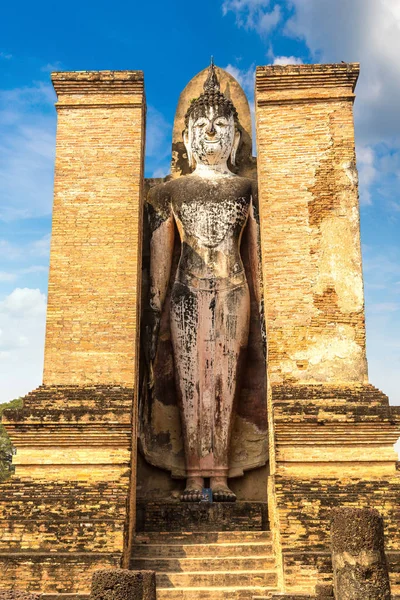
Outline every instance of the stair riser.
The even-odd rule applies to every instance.
[[[249,557],[240,558],[234,555],[229,558],[225,558],[192,559],[188,558],[178,559],[171,558],[167,559],[135,559],[131,561],[130,568],[133,570],[150,570],[158,572],[177,572],[208,571],[261,570],[266,570],[274,568],[275,561],[273,556],[259,558]]]
[[[252,531],[248,532],[238,531],[232,531],[228,532],[198,532],[176,533],[159,532],[141,533],[136,536],[135,541],[136,544],[144,543],[155,544],[197,544],[222,543],[235,543],[268,542],[272,541],[271,533],[267,531]]]
[[[222,589],[195,589],[187,590],[170,588],[168,589],[162,588],[157,589],[157,600],[252,600],[254,595],[255,594],[264,596],[277,590],[275,587],[266,587],[262,588],[240,589],[236,588],[220,590]]]
[[[157,587],[208,587],[213,586],[217,587],[246,586],[262,587],[276,585],[276,574],[273,572],[239,572],[203,573],[156,573],[156,577]]]
[[[155,559],[170,558],[200,557],[204,559],[216,557],[248,557],[267,556],[273,554],[271,543],[258,543],[254,544],[232,544],[226,545],[220,544],[198,545],[195,544],[191,545],[150,545],[140,544],[134,546],[132,556],[134,560],[150,557]]]

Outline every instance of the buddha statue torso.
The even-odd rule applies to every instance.
[[[166,192],[170,194],[171,207],[180,236],[182,244],[179,271],[196,278],[233,278],[244,270],[240,252],[240,244],[241,236],[247,220],[251,199],[252,185],[250,180],[232,175],[219,176],[209,180],[190,175],[173,181],[166,185]]]

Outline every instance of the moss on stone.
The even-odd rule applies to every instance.
[[[12,473],[11,458],[12,460],[12,445],[4,426],[0,422],[0,482],[1,482],[8,478]],[[22,408],[23,404],[22,398],[18,398],[9,402],[0,404],[0,419],[5,409],[17,409]]]

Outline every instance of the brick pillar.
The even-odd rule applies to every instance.
[[[272,66],[258,67],[256,77],[256,115],[263,271],[268,344],[268,370],[271,383],[337,383],[342,382],[363,383],[367,381],[363,288],[360,243],[357,174],[355,158],[353,118],[354,91],[359,71],[359,64],[334,64],[328,65]]]
[[[44,385],[62,384],[116,384],[131,387],[135,383],[140,292],[138,279],[141,266],[142,194],[145,105],[142,71],[53,73],[52,79],[59,100],[56,105],[58,113],[53,217],[44,373]]]
[[[136,423],[141,255],[143,160],[145,106],[142,71],[110,72],[55,73],[52,77],[58,97],[58,118],[53,221],[45,357],[44,384],[24,398],[24,409],[8,412],[3,421],[15,448],[15,476],[0,487],[0,569],[3,587],[39,591],[50,594],[89,594],[91,573],[99,569],[114,568],[128,561],[135,520],[136,464]]]

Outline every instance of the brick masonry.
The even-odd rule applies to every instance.
[[[0,487],[0,566],[3,587],[57,594],[89,594],[92,574],[96,569],[119,567],[131,537],[130,523],[135,520],[134,499],[130,501],[130,491],[136,484],[136,402],[140,301],[140,278],[142,235],[142,202],[145,107],[143,73],[139,71],[53,73],[52,78],[58,99],[56,106],[58,114],[54,199],[44,373],[44,385],[25,397],[23,409],[6,412],[3,420],[15,448],[15,476]]]
[[[364,306],[360,244],[357,175],[355,157],[353,117],[354,90],[359,70],[358,64],[316,65],[258,67],[256,74],[256,115],[261,234],[265,309],[268,344],[268,372],[271,383],[366,381]]]
[[[388,397],[368,383],[365,349],[364,305],[359,226],[358,183],[355,159],[353,112],[354,91],[359,71],[359,64],[258,66],[256,76],[256,116],[263,278],[268,350],[270,458],[271,473],[268,489],[268,504],[282,591],[313,594],[319,585],[332,585],[329,533],[331,509],[336,506],[371,506],[377,508],[384,518],[393,593],[398,593],[400,564],[399,511],[400,478],[393,445],[400,435],[400,408],[389,406]]]
[[[52,79],[58,98],[56,106],[58,114],[53,213],[44,373],[44,384],[117,384],[131,387],[134,383],[140,291],[139,273],[141,260],[142,206],[144,123],[144,98],[143,73],[139,71],[105,72],[54,73]]]

